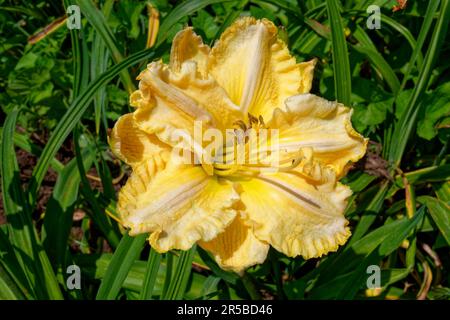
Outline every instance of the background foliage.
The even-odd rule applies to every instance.
[[[450,14],[449,0],[409,1],[404,8],[395,1],[233,0],[144,1],[130,0],[0,1],[0,49],[1,163],[2,204],[0,208],[0,299],[237,299],[450,299],[449,265],[450,225],[450,169],[448,149],[450,130],[450,40],[447,31]],[[192,25],[208,44],[213,44],[224,29],[241,14],[270,19],[280,26],[280,34],[299,61],[319,58],[312,92],[331,100],[339,100],[354,108],[353,125],[372,141],[367,155],[344,180],[354,191],[346,211],[353,235],[345,246],[321,259],[288,258],[273,250],[264,264],[250,269],[243,277],[220,270],[207,253],[198,248],[161,255],[151,250],[145,240],[147,235],[130,238],[114,220],[117,191],[126,180],[130,170],[110,153],[107,143],[108,130],[119,116],[129,111],[128,95],[136,86],[135,78],[149,61],[162,58],[167,61],[172,37],[186,25]],[[69,4],[79,4],[82,15],[82,29],[69,31],[62,19]],[[67,267],[73,264],[80,266],[82,274],[81,290],[67,290]],[[381,289],[367,290],[367,265],[380,265],[382,272]],[[367,29],[367,7],[372,4],[381,6],[381,30]],[[157,32],[156,44],[149,46]]]

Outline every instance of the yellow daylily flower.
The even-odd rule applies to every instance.
[[[271,21],[246,17],[238,20],[227,29],[211,49],[189,27],[178,33],[174,39],[168,66],[159,61],[149,64],[139,77],[139,89],[131,95],[130,102],[136,109],[118,120],[110,136],[111,149],[134,170],[119,194],[118,209],[123,224],[130,229],[130,235],[149,232],[151,246],[160,252],[176,249],[187,250],[197,243],[212,254],[222,268],[240,273],[250,266],[264,262],[270,246],[290,257],[301,255],[306,259],[321,256],[343,245],[351,234],[343,214],[351,189],[337,181],[347,172],[350,163],[359,160],[366,151],[367,140],[353,129],[350,121],[352,110],[339,103],[328,101],[309,93],[312,83],[315,60],[299,63],[291,56],[285,43],[277,37],[277,29]],[[280,164],[275,171],[266,171],[262,165],[234,164],[205,161],[200,155],[204,150],[206,144],[193,142],[197,122],[201,122],[201,130],[216,129],[220,132],[251,127],[278,130],[278,144],[269,138],[269,144],[276,145]],[[181,163],[173,151],[180,145],[180,135],[192,142],[181,147],[197,157],[197,162]],[[250,157],[247,146],[245,160]]]

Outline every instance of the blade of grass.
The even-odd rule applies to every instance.
[[[20,290],[22,295],[27,299],[31,300],[35,297],[32,296],[33,291],[25,274],[18,261],[12,245],[8,238],[6,230],[6,225],[2,225],[4,226],[0,226],[0,267],[3,268],[3,271],[8,274],[10,278],[14,283]]]
[[[222,279],[218,277],[211,275],[204,281],[201,292],[203,301],[204,300],[208,300],[210,298],[209,297],[217,295],[217,289],[219,284]]]
[[[430,182],[436,182],[441,181],[450,180],[450,164],[446,164],[448,165],[433,166],[420,169],[405,173],[404,172],[404,176],[408,179],[409,183],[414,184]],[[401,175],[397,175],[395,178],[395,184],[400,187],[404,187],[403,181]]]
[[[287,0],[265,0],[260,2],[262,2],[272,4],[278,7],[298,16],[301,16],[301,11],[299,7],[295,2]]]
[[[380,17],[382,21],[402,35],[406,39],[410,45],[413,51],[412,58],[414,59],[409,62],[408,71],[413,65],[417,59],[417,66],[420,70],[423,62],[423,56],[421,50],[416,49],[419,47],[414,37],[411,33],[407,28],[397,21],[382,13]],[[407,71],[406,74],[410,74]],[[402,88],[405,86],[401,86]]]
[[[414,267],[416,251],[416,246],[417,240],[415,232],[409,237],[410,244],[406,252],[406,259],[405,257],[406,267],[404,268],[392,268],[381,270],[381,286],[385,289],[390,285],[400,281],[407,277],[410,274]]]
[[[98,300],[113,300],[117,298],[123,283],[128,273],[134,262],[139,256],[147,237],[147,234],[142,234],[135,237],[131,237],[126,233],[122,238],[114,254],[99,288],[96,298]]]
[[[421,203],[425,204],[433,220],[448,244],[450,244],[450,206],[438,199],[428,196],[420,196],[417,200]]]
[[[83,155],[81,152],[79,144],[79,127],[74,128],[74,141],[76,157],[77,164],[81,181],[81,188],[83,195],[89,203],[89,207],[92,211],[91,215],[92,219],[97,225],[112,247],[115,248],[118,246],[120,239],[120,234],[116,228],[114,228],[104,210],[95,196],[95,192],[91,189],[90,184],[86,176],[84,165]],[[95,150],[93,147],[90,152],[95,155]]]
[[[363,260],[355,271],[353,272],[351,277],[347,280],[345,285],[339,292],[336,297],[338,299],[353,299],[361,287],[367,279],[367,275],[366,271],[368,266],[377,262],[398,248],[401,244],[414,229],[424,216],[424,207],[421,207],[408,225],[406,221],[403,227],[388,235],[381,243],[377,251],[371,251],[368,257]]]
[[[358,26],[356,30],[353,34],[355,38],[359,41],[359,44],[353,45],[352,44],[352,48],[363,54],[367,56],[367,57],[383,76],[390,88],[394,95],[396,95],[400,89],[400,82],[397,77],[395,73],[390,66],[383,57],[377,50],[375,46],[370,38],[367,34],[362,28]]]
[[[109,55],[103,42],[99,37],[98,33],[95,34],[96,38],[93,43],[91,63],[91,78],[94,79],[100,74],[106,71]],[[100,125],[102,121],[106,129],[107,127],[107,123],[105,106],[106,100],[106,88],[102,87],[96,94],[94,98],[94,105],[95,127],[95,131],[98,136],[100,132]]]
[[[393,139],[390,145],[388,160],[398,167],[400,164],[408,141],[415,126],[420,104],[420,99],[427,88],[435,60],[438,58],[441,47],[446,35],[448,27],[448,22],[450,18],[450,9],[449,0],[442,0],[441,2],[440,13],[434,29],[431,41],[426,54],[425,59],[416,84],[414,88],[408,103],[408,107],[402,115],[399,121],[395,126],[393,134]]]
[[[52,195],[47,203],[42,232],[42,237],[43,245],[50,259],[55,267],[64,270],[66,255],[68,248],[67,243],[72,225],[73,211],[78,198],[80,181],[81,181],[77,165],[76,159],[72,159],[66,166],[59,175],[53,190]],[[83,150],[84,158],[83,156],[84,167],[89,168],[96,157],[91,148],[87,148]]]
[[[140,300],[151,300],[154,291],[156,280],[160,266],[161,262],[162,256],[151,247],[150,251],[146,270],[144,280],[143,287],[140,294]]]
[[[416,60],[422,57],[422,48],[424,44],[435,15],[440,3],[440,0],[434,1],[429,1],[426,12],[424,16],[424,21],[421,28],[417,41],[416,46],[415,46],[409,62],[407,70],[401,84],[401,88],[403,89],[409,77],[414,65]]]
[[[365,55],[378,70],[386,81],[394,94],[397,94],[400,89],[400,81],[393,70],[381,54],[379,54],[376,47],[368,35],[359,25],[353,35],[359,43],[355,44],[350,44],[352,49]],[[332,40],[332,33],[330,29],[314,20],[305,19],[305,23],[313,29],[319,35],[329,40]]]
[[[22,294],[19,288],[6,272],[0,264],[0,300],[22,300],[26,297]]]
[[[101,36],[99,32],[94,33],[94,40],[92,44],[91,55],[91,65],[90,69],[91,73],[91,79],[96,79],[98,75],[99,75],[106,71],[108,64],[109,57],[109,53]],[[107,122],[105,106],[106,100],[106,88],[104,87],[99,90],[95,96],[94,101],[95,128],[98,136],[100,132],[100,125],[102,121],[106,131],[107,127]],[[107,20],[113,7],[114,1],[112,0],[108,0],[103,4],[102,11]]]
[[[43,282],[45,285],[47,295],[50,300],[62,300],[64,299],[55,274],[49,259],[45,251],[39,244],[37,251],[39,262],[38,269],[42,269],[43,277]]]
[[[450,181],[446,181],[446,182],[435,184],[433,184],[433,188],[435,192],[438,199],[448,204],[450,204]]]
[[[78,255],[74,256],[76,264],[81,268],[83,276],[88,280],[98,280],[103,278],[110,265],[113,255],[108,253],[102,253],[104,254]],[[147,268],[148,262],[139,260],[135,260],[132,265],[122,285],[122,289],[130,290],[136,292],[136,297],[137,299],[144,285],[144,279]],[[202,297],[202,291],[206,278],[205,276],[197,273],[193,273],[188,286],[188,291],[185,295],[185,299],[198,299]],[[163,288],[167,267],[164,261],[162,261],[159,268],[153,292],[153,296],[160,296]]]
[[[316,290],[322,290],[326,289],[335,291],[337,294],[346,295],[345,290],[340,290],[348,284],[358,286],[361,284],[347,280],[340,284],[340,288],[336,287],[336,279],[348,273],[356,277],[360,275],[354,269],[362,264],[366,263],[368,258],[372,262],[378,261],[391,253],[400,246],[402,242],[419,223],[423,219],[424,213],[424,207],[420,207],[413,219],[404,218],[393,222],[387,223],[371,232],[351,245],[349,249],[344,251],[336,257],[332,263],[327,264],[326,268],[322,269],[319,278],[317,285],[311,293],[311,298],[317,297],[318,293],[312,293]]]
[[[116,44],[118,43],[108,25],[104,16],[101,11],[96,8],[94,4],[91,0],[76,0],[76,2],[80,7],[84,15],[99,34],[110,51],[111,55],[113,59],[116,64],[122,61],[123,57],[121,52]],[[134,92],[135,87],[127,70],[120,70],[120,76],[124,86],[128,93]]]
[[[89,80],[89,55],[87,45],[86,37],[84,29],[79,30],[75,28],[72,28],[68,31],[70,32],[72,48],[73,64],[73,69],[74,75],[72,83],[72,87],[73,91],[72,93],[71,102],[79,95],[83,88],[85,88]],[[75,5],[77,1],[71,0],[64,0],[64,6],[66,10],[71,5]]]
[[[334,80],[337,100],[347,106],[351,106],[351,76],[349,58],[346,40],[344,33],[344,27],[341,16],[339,12],[339,7],[338,0],[326,0],[332,36],[332,54],[333,58]]]
[[[28,279],[30,286],[35,292],[37,298],[46,298],[61,299],[62,295],[50,264],[47,257],[39,244],[37,234],[32,221],[28,205],[25,199],[19,176],[19,170],[13,143],[13,135],[19,110],[15,107],[8,115],[5,121],[2,136],[1,156],[2,160],[0,171],[1,171],[2,193],[5,213],[7,217],[10,240],[12,244],[16,248],[16,255],[21,267]]]
[[[25,212],[26,205],[18,174],[19,170],[16,157],[12,138],[19,110],[16,108],[6,116],[2,135],[1,156],[2,161],[1,166],[1,171],[2,191],[4,210],[8,220],[8,228],[11,244],[16,248],[20,248],[20,251],[16,251],[17,259],[29,282],[30,287],[35,291],[40,290],[36,277],[38,277],[30,261],[36,260],[32,235],[34,232],[30,215]],[[43,293],[36,292],[36,295],[42,295]]]
[[[351,245],[364,236],[369,229],[371,225],[375,222],[377,215],[380,211],[382,207],[388,187],[388,182],[383,182],[380,187],[378,191],[368,206],[364,211],[359,222],[356,227],[352,233],[352,236],[346,247],[351,247]]]
[[[163,297],[162,295],[162,300],[179,300],[183,299],[186,289],[189,277],[191,273],[192,266],[192,262],[196,251],[196,246],[187,251],[183,251],[178,258],[177,261],[173,276],[171,278],[167,291]]]
[[[163,286],[161,291],[160,300],[161,298],[166,296],[172,279],[174,263],[174,255],[170,252],[169,252],[165,254],[165,259],[166,269]]]
[[[75,262],[81,269],[85,278],[89,280],[101,280],[105,278],[105,275],[109,268],[114,255],[109,253],[103,253],[101,254],[79,255],[74,256]],[[147,263],[146,261],[136,260],[133,263],[122,284],[123,289],[139,292],[142,290]],[[154,291],[154,295],[160,295],[162,286],[164,280],[165,264],[162,262],[158,273]]]
[[[23,134],[16,132],[15,131],[13,137],[14,145],[28,152],[29,153],[38,157],[40,156],[42,152],[42,148],[35,144],[30,140],[30,138]],[[58,159],[54,158],[50,161],[50,166],[59,174],[64,168],[64,164],[61,163]],[[3,129],[4,128],[0,127],[0,140],[2,133]],[[1,164],[1,160],[0,158],[0,162]]]
[[[412,71],[415,64],[416,60],[422,57],[422,48],[424,44],[428,34],[436,12],[440,4],[440,0],[434,1],[429,1],[426,12],[424,18],[415,47],[413,47],[413,51],[410,59],[408,63],[408,66],[401,83],[399,93],[403,91]],[[395,129],[394,123],[392,123],[385,129],[385,136],[383,146],[383,157],[387,158],[391,152],[391,147],[394,142],[392,137]],[[398,102],[399,95],[397,95],[394,102],[393,107],[393,111],[395,114],[395,109]],[[423,62],[421,62],[419,70],[423,70]],[[397,136],[396,139],[400,139]]]
[[[405,187],[404,183],[403,178],[406,178],[408,182],[412,185],[450,180],[450,165],[442,165],[440,166],[433,166],[409,172],[403,175],[397,175],[387,194],[387,198],[394,196],[399,190]]]
[[[261,296],[255,285],[255,284],[253,280],[248,273],[244,273],[244,274],[241,279],[243,284],[249,295],[251,300],[261,300]]]
[[[103,151],[101,147],[97,141],[96,146],[96,150],[99,157],[99,161],[95,163],[97,171],[100,177],[103,189],[103,194],[106,199],[112,200],[116,200],[116,192],[114,188],[112,175],[106,161],[103,156]]]

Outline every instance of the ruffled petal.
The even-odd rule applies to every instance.
[[[188,27],[177,33],[173,40],[170,56],[170,68],[175,72],[180,72],[182,68],[182,64],[186,61],[190,60],[195,62],[197,66],[197,71],[200,77],[207,78],[207,70],[208,58],[210,49],[208,45],[203,44],[201,37],[195,34],[192,27]]]
[[[246,214],[245,221],[251,225],[257,238],[268,243],[278,250],[291,257],[300,255],[307,259],[321,256],[331,251],[336,251],[339,245],[344,244],[350,235],[348,223],[343,214],[346,206],[346,200],[351,194],[350,188],[338,183],[334,184],[328,183],[321,185],[312,185],[295,172],[270,174],[260,175],[249,180],[240,182],[242,189],[241,198],[246,208]]]
[[[311,148],[315,159],[326,165],[332,166],[340,178],[346,174],[349,162],[356,162],[365,155],[368,140],[353,129],[351,122],[352,109],[346,107],[339,103],[329,101],[311,94],[304,94],[302,95],[293,96],[286,100],[286,105],[287,111],[275,110],[272,120],[267,124],[270,128],[279,130],[279,146],[281,151],[289,153],[296,152],[302,148]]]
[[[275,108],[284,106],[284,100],[290,96],[300,93],[307,92],[311,88],[312,72],[315,62],[303,64],[297,64],[295,58],[291,56],[285,43],[277,37],[277,29],[273,23],[265,19],[257,20],[251,17],[246,17],[238,20],[227,29],[222,35],[211,51],[209,61],[209,71],[218,82],[226,91],[234,103],[240,106],[244,114],[248,112],[257,117],[261,115],[268,120]]]
[[[293,173],[297,174],[307,181],[309,184],[318,185],[322,185],[322,189],[327,185],[334,187],[337,180],[336,173],[334,169],[331,165],[325,165],[315,159],[313,155],[313,148],[304,147],[299,150],[299,152],[293,153],[288,153],[290,152],[280,154],[280,159],[295,159],[296,156],[300,158],[300,163],[291,170]]]
[[[139,108],[133,113],[138,126],[145,132],[156,135],[164,142],[174,147],[188,147],[191,151],[195,151],[193,139],[201,141],[196,141],[202,148],[201,134],[208,129],[214,128],[224,132],[227,128],[232,128],[234,122],[242,117],[238,107],[233,104],[224,91],[212,77],[204,78],[198,77],[196,62],[186,61],[181,64],[180,72],[174,72],[167,66],[159,62],[152,63],[140,76],[140,91],[151,93],[151,99],[145,98],[147,103],[138,102]],[[197,131],[197,138],[194,136]],[[143,93],[139,96],[144,97]]]
[[[117,121],[109,137],[109,143],[114,154],[129,165],[134,166],[156,155],[169,152],[170,148],[169,146],[161,142],[155,135],[149,134],[139,129],[133,118],[133,114],[127,114],[120,117]]]
[[[240,274],[247,268],[257,264],[263,263],[266,259],[269,248],[268,244],[257,239],[253,233],[252,229],[243,222],[242,218],[238,215],[230,225],[225,230],[225,231],[209,242],[199,242],[199,245],[206,250],[213,254],[218,265],[223,269],[233,271]]]
[[[201,167],[183,164],[173,157],[168,160],[155,157],[136,167],[126,184],[119,193],[118,210],[123,224],[130,229],[131,235],[147,232],[152,233],[149,239],[152,246],[159,252],[165,252],[172,249],[188,250],[197,240],[210,241],[223,231],[232,222],[236,215],[235,205],[239,200],[239,195],[234,189],[231,183],[207,175]]]
[[[314,71],[316,63],[317,63],[317,59],[312,59],[312,60],[305,62],[300,63],[298,64],[300,71],[301,77],[301,81],[299,91],[298,93],[301,94],[305,93],[309,93],[312,87]]]

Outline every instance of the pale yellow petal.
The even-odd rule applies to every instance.
[[[254,265],[263,263],[266,259],[269,248],[268,244],[257,239],[253,233],[252,229],[242,221],[242,218],[238,215],[230,225],[225,230],[225,231],[209,242],[199,242],[200,246],[211,253],[220,267],[225,270],[233,271],[240,274],[246,269]]]
[[[293,153],[288,152],[284,154],[282,152],[280,155],[280,159],[292,159],[296,156],[300,157],[300,163],[295,167],[291,171],[296,174],[298,174],[309,183],[315,185],[319,184],[323,187],[328,184],[334,186],[337,180],[336,173],[334,169],[331,165],[325,165],[315,159],[313,149],[308,147],[304,147],[299,150],[299,152]]]
[[[188,27],[177,33],[173,40],[170,57],[170,68],[175,72],[180,72],[184,62],[189,60],[194,61],[197,65],[197,71],[201,77],[206,78],[207,76],[207,70],[208,58],[210,49],[207,45],[203,44],[201,37],[195,34],[192,27]]]
[[[302,148],[311,148],[315,159],[326,165],[332,166],[339,177],[345,175],[350,162],[355,162],[364,156],[368,140],[353,129],[351,122],[352,109],[346,107],[339,103],[329,101],[311,94],[305,94],[301,95],[293,96],[286,100],[287,111],[276,110],[273,117],[268,126],[279,130],[279,145],[280,149],[286,152],[297,152]]]
[[[245,221],[251,225],[257,238],[268,243],[278,250],[291,257],[300,255],[307,259],[321,256],[331,251],[336,251],[340,245],[345,243],[350,234],[348,223],[343,214],[346,206],[346,200],[351,194],[350,188],[338,183],[332,186],[328,183],[323,185],[313,185],[294,172],[261,175],[246,181],[241,181],[242,189],[241,198],[246,208],[246,214]]]
[[[196,124],[201,133],[209,128],[216,128],[223,131],[228,128],[232,128],[232,123],[241,118],[241,114],[238,107],[233,104],[224,91],[212,77],[198,78],[196,62],[186,61],[181,64],[180,72],[174,72],[160,62],[152,63],[140,76],[140,91],[151,93],[151,99],[140,100],[139,107],[134,114],[136,122],[141,129],[151,134],[156,134],[159,139],[172,146],[179,146],[180,138],[180,132],[186,138],[194,138]],[[145,105],[142,101],[148,101]]]
[[[285,43],[277,37],[277,29],[273,23],[265,19],[257,20],[251,17],[246,17],[238,20],[225,31],[212,49],[209,60],[209,71],[218,82],[227,92],[233,102],[241,107],[244,114],[248,112],[257,117],[261,115],[266,119],[270,118],[274,109],[278,107],[284,108],[284,100],[290,96],[310,90],[314,63],[304,64],[297,64],[295,58],[291,56]]]
[[[309,93],[312,87],[312,85],[314,73],[315,66],[317,62],[317,59],[312,59],[312,60],[305,62],[299,63],[299,67],[301,76],[301,82],[298,94],[306,93]]]
[[[138,128],[133,118],[133,114],[127,114],[120,117],[117,121],[109,137],[109,141],[112,151],[122,160],[130,165],[134,166],[147,159],[161,153],[168,153],[170,149],[169,146],[163,143],[154,135],[146,133]]]
[[[239,195],[234,189],[231,183],[207,175],[201,167],[183,164],[176,161],[172,158],[167,161],[155,158],[145,162],[135,168],[127,183],[121,190],[119,194],[118,209],[123,224],[130,229],[131,235],[147,232],[151,232],[150,243],[158,252],[165,252],[172,249],[186,250],[199,240],[207,241],[211,240],[224,230],[232,222],[236,215],[235,205],[239,200]]]

